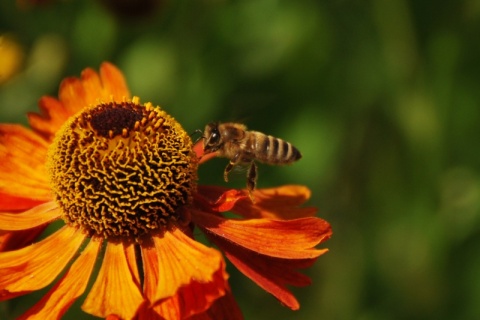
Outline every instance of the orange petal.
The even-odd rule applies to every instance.
[[[99,251],[102,241],[90,241],[88,245],[76,261],[72,265],[65,274],[47,294],[36,304],[25,313],[20,319],[37,319],[41,320],[46,319],[60,319],[76,299],[83,294],[87,285]]]
[[[70,77],[63,80],[60,86],[59,93],[59,100],[46,96],[41,99],[39,105],[40,113],[28,113],[29,122],[32,128],[51,142],[55,134],[64,123],[72,116],[86,107],[96,104],[101,101],[111,101],[112,97],[116,101],[122,101],[130,96],[123,76],[119,70],[113,65],[105,62],[100,68],[100,74],[90,68],[83,70],[80,79],[74,77]]]
[[[75,77],[67,77],[61,82],[59,90],[58,96],[60,103],[64,105],[69,115],[73,115],[77,113],[91,104],[97,102],[97,100],[89,101],[88,97],[88,93],[83,85],[81,80]]]
[[[193,280],[200,283],[209,283],[215,281],[214,276],[216,272],[224,267],[224,262],[222,256],[217,250],[207,247],[185,235],[179,228],[168,232],[166,231],[162,237],[157,236],[153,238],[160,271],[158,275],[157,286],[154,294],[151,300],[153,304],[158,301],[172,296],[177,292],[180,287],[191,284]],[[149,264],[151,260],[144,260],[144,264]],[[148,275],[147,272],[145,281],[148,282]],[[149,249],[141,249],[144,251]]]
[[[91,104],[95,104],[102,100],[106,102],[107,98],[110,102],[110,94],[106,95],[100,76],[96,71],[90,68],[85,68],[81,73],[81,83],[85,91],[85,96],[84,100],[87,106]]]
[[[10,213],[0,212],[0,230],[6,230],[10,231],[30,229],[48,223],[57,218],[61,216],[61,211],[56,203],[52,201],[37,206],[31,209],[21,213]]]
[[[130,270],[125,251],[125,246],[121,243],[108,242],[106,248],[105,256],[97,278],[82,307],[84,311],[93,315],[104,318],[110,315],[116,315],[123,319],[130,319],[134,317],[143,300],[139,287]]]
[[[6,210],[27,209],[34,205],[51,200],[52,199],[51,192],[48,185],[48,176],[45,166],[45,162],[48,145],[42,138],[33,132],[19,125],[12,125],[2,124],[0,127],[0,172],[2,172],[0,179],[0,210]]]
[[[104,88],[105,96],[101,98],[109,102],[112,97],[114,101],[123,101],[124,98],[130,98],[130,93],[124,77],[121,71],[116,67],[112,64],[108,62],[103,62],[100,68],[100,75],[102,83]]]
[[[85,238],[83,234],[70,227],[65,226],[50,236],[43,240],[30,246],[14,251],[4,252],[0,253],[0,299],[3,300],[26,293],[43,288],[51,283],[63,269],[76,253]]]
[[[123,75],[118,68],[109,63],[102,63],[99,74],[93,70],[88,68],[83,71],[80,79],[72,77],[67,78],[62,81],[59,91],[59,101],[63,104],[71,116],[84,108],[91,105],[95,105],[100,102],[111,101],[122,101],[130,97],[130,94]]]
[[[43,136],[48,141],[53,141],[55,134],[66,121],[72,114],[71,110],[70,113],[63,104],[55,98],[47,96],[45,96],[40,99],[39,104],[40,113],[30,112],[27,114],[29,123],[31,128],[36,132]]]
[[[257,219],[246,220],[226,219],[214,215],[192,210],[192,220],[207,233],[211,233],[259,253],[274,257],[294,259],[304,259],[317,257],[325,251],[312,249],[318,244],[331,236],[331,229],[329,224],[325,221],[321,219],[312,217],[292,220],[279,220]]]

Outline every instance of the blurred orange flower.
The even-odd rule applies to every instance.
[[[331,236],[330,224],[314,216],[316,208],[300,207],[311,195],[306,187],[293,185],[255,191],[255,205],[250,201],[245,191],[212,186],[197,186],[197,166],[210,157],[202,157],[203,145],[194,144],[178,122],[161,109],[149,103],[140,104],[138,97],[131,98],[122,73],[110,63],[103,63],[98,74],[91,69],[84,70],[80,78],[67,78],[61,84],[58,98],[44,97],[39,101],[40,113],[28,114],[31,130],[17,124],[0,124],[0,299],[6,300],[44,288],[56,281],[45,296],[22,316],[36,319],[59,318],[84,293],[97,260],[101,264],[100,270],[82,305],[84,311],[97,317],[186,319],[241,319],[242,315],[229,288],[224,259],[219,251],[194,240],[193,228],[200,228],[239,270],[291,309],[299,309],[299,304],[287,286],[304,286],[311,282],[296,270],[308,267],[328,249],[315,249],[317,245]],[[46,227],[56,220],[64,221],[58,230],[36,242]],[[238,214],[235,219],[225,217],[223,213],[228,211]]]
[[[24,58],[24,54],[23,50],[18,42],[12,36],[6,35],[0,35],[0,86],[6,82],[16,75],[20,69]]]

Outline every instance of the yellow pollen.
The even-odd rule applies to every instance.
[[[182,218],[178,209],[189,203],[196,186],[197,159],[193,151],[190,137],[176,121],[162,110],[155,108],[150,104],[140,105],[135,97],[132,101],[108,103],[89,108],[67,121],[57,135],[49,151],[48,164],[52,187],[56,200],[64,211],[63,218],[67,224],[80,228],[90,235],[96,235],[111,239],[129,239],[140,241],[142,237],[161,230],[170,224]]]

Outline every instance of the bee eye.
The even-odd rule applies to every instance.
[[[211,136],[210,137],[210,144],[217,144],[219,142],[220,138],[220,134],[217,132],[212,132]]]
[[[221,147],[222,141],[222,137],[218,129],[215,125],[208,125],[207,128],[205,135],[204,151],[207,152],[212,152],[216,151]]]

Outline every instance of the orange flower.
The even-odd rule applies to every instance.
[[[310,196],[309,190],[302,186],[286,186],[255,191],[255,205],[251,202],[244,191],[211,186],[197,186],[197,170],[202,155],[202,144],[193,145],[190,137],[172,117],[148,103],[142,105],[137,97],[131,98],[122,73],[111,64],[103,63],[98,74],[90,69],[84,70],[80,79],[68,78],[60,85],[59,98],[43,97],[39,104],[41,112],[29,114],[31,130],[19,125],[0,124],[0,299],[6,300],[41,289],[56,281],[45,296],[21,317],[40,319],[61,317],[76,299],[84,293],[97,260],[101,264],[99,272],[82,305],[84,311],[95,316],[128,319],[164,318],[169,319],[241,319],[241,314],[230,290],[224,261],[221,253],[194,240],[193,228],[198,228],[225,253],[226,257],[243,273],[291,309],[299,309],[299,304],[287,287],[309,285],[309,279],[296,270],[311,265],[326,249],[319,250],[314,247],[331,236],[329,223],[313,216],[315,208],[299,208]],[[35,242],[49,224],[56,220],[62,221],[60,228],[42,240]],[[237,219],[223,217],[226,210],[239,214]]]

